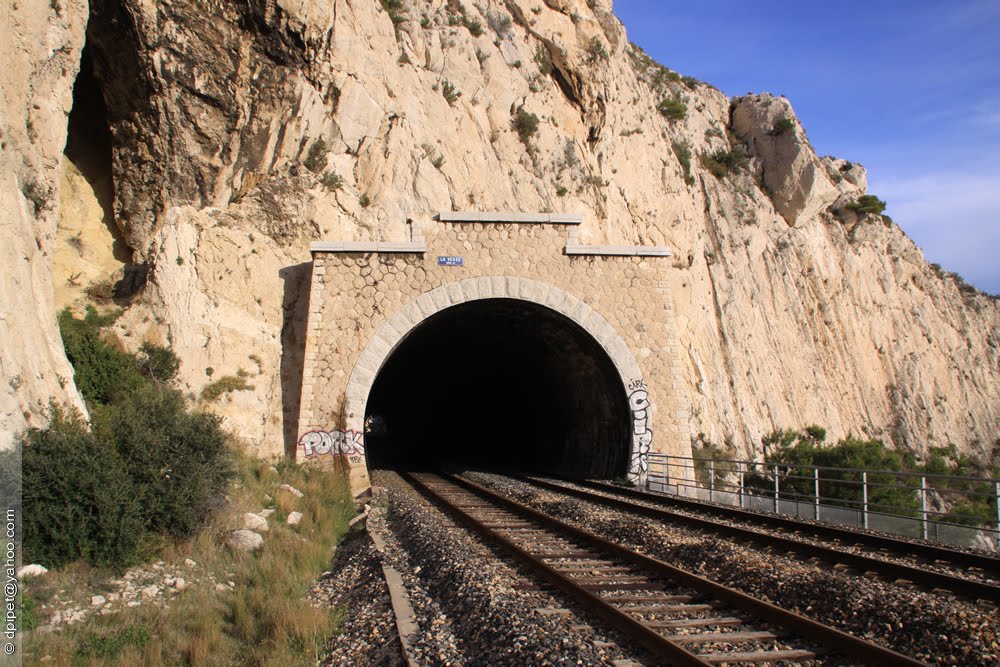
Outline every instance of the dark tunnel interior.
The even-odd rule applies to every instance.
[[[397,346],[379,372],[369,396],[366,413],[366,451],[370,468],[421,469],[452,467],[596,477],[620,477],[627,473],[630,445],[628,404],[620,376],[602,347],[576,323],[556,312],[533,303],[506,299],[487,299],[449,307],[422,322]]]

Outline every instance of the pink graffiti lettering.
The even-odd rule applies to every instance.
[[[335,457],[343,455],[350,456],[363,456],[365,452],[362,431],[342,430],[320,431],[318,430],[305,433],[300,438],[298,444],[303,450],[304,456],[308,458],[317,455],[328,454]]]

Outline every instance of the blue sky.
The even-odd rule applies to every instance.
[[[928,260],[958,273],[982,290],[1000,295],[1000,0],[915,0],[908,2],[881,0],[817,3],[801,1],[684,3],[652,0],[614,0],[615,12],[626,26],[630,40],[644,48],[653,58],[678,72],[704,80],[730,95],[764,91],[788,96],[817,152],[861,163],[869,170],[869,192],[888,202],[887,212],[924,251]]]

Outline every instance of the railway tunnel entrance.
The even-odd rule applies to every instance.
[[[645,478],[652,452],[690,455],[688,412],[670,296],[670,250],[662,246],[586,245],[579,241],[582,216],[570,214],[450,211],[408,217],[408,241],[328,241],[312,243],[311,283],[302,360],[302,385],[284,412],[299,417],[286,431],[299,434],[285,449],[298,460],[342,467],[356,494],[370,486],[369,469],[378,467],[427,468],[448,464],[583,476]]]
[[[435,314],[414,328],[390,355],[373,383],[365,415],[365,443],[369,468],[429,469],[443,465],[597,477],[622,477],[627,473],[631,448],[630,427],[631,415],[624,383],[606,352],[584,329],[556,311],[534,303],[510,299],[484,299],[453,306]]]

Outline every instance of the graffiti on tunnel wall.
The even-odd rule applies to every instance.
[[[644,474],[648,468],[648,456],[653,438],[653,431],[649,428],[650,416],[650,405],[647,387],[642,379],[631,381],[628,386],[629,394],[628,402],[632,415],[632,436],[633,440],[632,457],[630,464],[630,474],[635,475]]]
[[[314,430],[302,435],[298,443],[302,449],[305,458],[326,454],[334,457],[346,455],[351,463],[362,463],[365,451],[362,431],[346,430],[332,430],[328,431]]]

